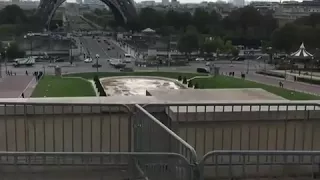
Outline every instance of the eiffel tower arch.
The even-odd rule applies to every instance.
[[[99,0],[101,1],[107,5],[112,11],[115,16],[116,20],[119,20],[123,22],[123,23],[127,23],[136,18],[137,18],[137,14],[135,6],[133,0]],[[48,27],[56,11],[60,5],[66,1],[67,0],[41,0],[36,12],[37,17],[41,18],[41,23],[43,23],[44,27]]]

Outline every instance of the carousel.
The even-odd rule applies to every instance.
[[[313,57],[313,55],[306,50],[303,42],[300,46],[300,48],[295,52],[290,55],[291,60],[292,59],[296,59],[297,61],[302,60],[304,62],[308,61],[306,60],[311,60]]]

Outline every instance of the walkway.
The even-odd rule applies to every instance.
[[[313,94],[319,95],[320,97],[320,86],[318,85],[314,85],[305,83],[289,81],[284,80],[281,78],[277,78],[269,76],[260,75],[255,73],[250,73],[246,76],[248,80],[256,81],[257,82],[266,84],[270,85],[279,86],[279,81],[283,82],[284,84],[284,88],[286,88],[292,90],[308,93]],[[240,74],[237,75],[240,77]]]
[[[26,91],[25,96],[26,97],[30,97],[33,90],[31,87],[36,85],[34,81],[33,80],[34,76],[30,75],[29,76],[23,75],[18,75],[16,76],[5,76],[1,79],[0,80],[0,98],[17,98],[21,97],[22,92]]]

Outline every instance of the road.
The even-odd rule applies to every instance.
[[[289,89],[307,92],[320,95],[320,86],[296,82],[286,81],[276,78],[268,76],[259,75],[254,72],[260,69],[272,69],[273,67],[262,62],[252,61],[235,62],[225,61],[218,61],[214,62],[215,66],[220,67],[221,73],[226,74],[230,72],[235,72],[236,76],[240,76],[241,73],[245,73],[248,71],[247,79],[267,84],[272,85],[278,86],[280,80],[284,83],[284,87]],[[100,38],[100,43],[98,40],[91,37],[83,37],[79,39],[82,43],[84,51],[89,51],[91,56],[94,60],[96,54],[100,54],[99,63],[103,66],[98,70],[101,72],[115,72],[120,71],[110,66],[107,60],[111,58],[118,58],[126,53],[122,49],[110,41],[108,40],[109,44],[104,42],[104,38]],[[95,72],[97,68],[93,68],[91,63],[86,63],[82,62],[75,62],[72,67],[69,62],[58,63],[54,64],[42,63],[38,63],[33,67],[25,67],[15,68],[11,66],[8,66],[8,70],[12,70],[18,74],[25,74],[25,71],[33,72],[34,71],[45,71],[46,74],[54,74],[54,69],[53,67],[57,65],[61,67],[63,73]],[[191,62],[189,66],[177,67],[135,67],[133,63],[127,65],[128,67],[132,67],[138,71],[167,71],[178,72],[196,72],[196,68],[205,67],[205,62]],[[115,48],[108,51],[108,46],[112,46]]]

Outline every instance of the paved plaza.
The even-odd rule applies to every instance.
[[[34,76],[18,75],[16,76],[5,76],[0,79],[0,98],[16,98],[21,97],[22,92],[24,92],[25,97],[30,97],[34,88],[36,84],[35,80],[33,80]]]

